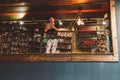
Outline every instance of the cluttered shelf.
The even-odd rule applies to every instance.
[[[57,35],[58,36],[57,38],[58,42],[57,47],[58,45],[57,52],[57,53],[61,53],[61,52],[63,53],[68,51],[68,54],[70,50],[71,52],[71,53],[76,51],[76,48],[79,49],[80,53],[81,51],[83,52],[102,53],[108,53],[108,50],[107,45],[106,45],[108,40],[107,40],[105,31],[99,31],[101,32],[95,31],[78,31],[76,34],[75,31],[60,31],[62,32],[58,32]],[[42,34],[39,33],[41,32],[32,32],[28,33],[30,31],[27,31],[27,33],[23,29],[23,31],[18,29],[16,30],[17,29],[14,30],[9,32],[5,32],[0,34],[0,54],[18,54],[35,53],[45,53],[45,50],[46,44],[44,44]],[[98,48],[98,49],[95,48],[99,47]],[[96,49],[96,52],[95,51]]]

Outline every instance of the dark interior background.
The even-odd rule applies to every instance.
[[[42,27],[44,26],[44,22],[48,21],[50,17],[55,17],[57,24],[59,19],[60,20],[63,22],[63,25],[59,27],[70,27],[71,23],[75,22],[74,21],[74,19],[77,19],[79,15],[83,20],[85,24],[85,26],[88,25],[98,25],[97,22],[98,21],[102,19],[100,18],[104,18],[104,14],[107,13],[109,13],[109,0],[80,0],[82,1],[74,0],[0,0],[0,27],[1,25],[0,29],[1,31],[8,30],[11,28],[11,23],[14,23],[16,21],[24,21],[25,23],[24,25],[30,29],[31,27],[32,31],[34,27],[37,26]],[[20,13],[25,13],[25,16],[21,18],[17,16]],[[35,24],[37,25],[34,25]],[[5,27],[6,26],[8,27]]]
[[[119,61],[118,63],[96,62],[63,62],[0,62],[0,80],[120,80],[120,65]],[[115,0],[116,2],[116,6],[115,4],[116,10],[116,15],[117,27],[118,41],[118,45],[119,45],[118,49],[120,49],[120,16],[119,17],[120,11],[120,0]],[[120,58],[120,55],[119,56]]]
[[[1,21],[5,20],[3,21],[18,20],[45,20],[50,19],[48,18],[52,16],[56,18],[54,19],[75,19],[76,15],[80,12],[81,14],[81,18],[88,18],[86,19],[95,18],[101,18],[105,17],[103,15],[107,12],[109,12],[109,3],[106,3],[110,1],[108,0],[98,0],[100,1],[94,0],[80,0],[82,1],[74,0],[1,0],[0,5],[0,21]],[[15,19],[14,16],[15,15],[20,12],[21,13],[26,13],[26,15],[21,19]]]

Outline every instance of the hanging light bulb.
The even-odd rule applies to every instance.
[[[83,19],[81,22],[81,25],[84,25]]]
[[[20,21],[19,24],[22,25],[25,23],[22,21]]]
[[[82,24],[81,23],[80,17],[77,22],[78,25]]]
[[[60,21],[62,20],[59,20],[59,25],[60,25],[64,24]]]
[[[82,19],[80,17],[81,13],[80,15],[80,11],[79,11],[77,23],[77,25],[84,25],[84,23]]]
[[[103,21],[102,24],[105,25],[106,23],[107,22]]]
[[[80,17],[77,22],[78,25],[84,25],[84,23],[82,19],[81,21]]]

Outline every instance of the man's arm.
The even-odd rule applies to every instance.
[[[52,24],[52,28],[56,30],[56,31],[60,31],[60,29],[59,29],[53,25]]]
[[[60,29],[59,29],[54,26],[53,27],[56,31],[60,31]]]
[[[56,30],[56,31],[60,31],[60,29],[56,27],[52,24],[48,23],[50,24],[46,24],[44,30],[46,33],[48,30],[48,29],[52,28]]]

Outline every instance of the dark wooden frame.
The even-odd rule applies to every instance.
[[[83,62],[88,61],[86,62],[90,61],[95,62],[93,61],[102,62],[118,62],[119,58],[118,60],[118,51],[117,36],[116,26],[115,11],[115,4],[114,0],[110,0],[110,4],[111,16],[111,27],[112,33],[113,49],[113,54],[73,54],[75,53],[71,54],[36,54],[38,53],[34,54],[14,54],[0,55],[0,61],[81,61]]]

